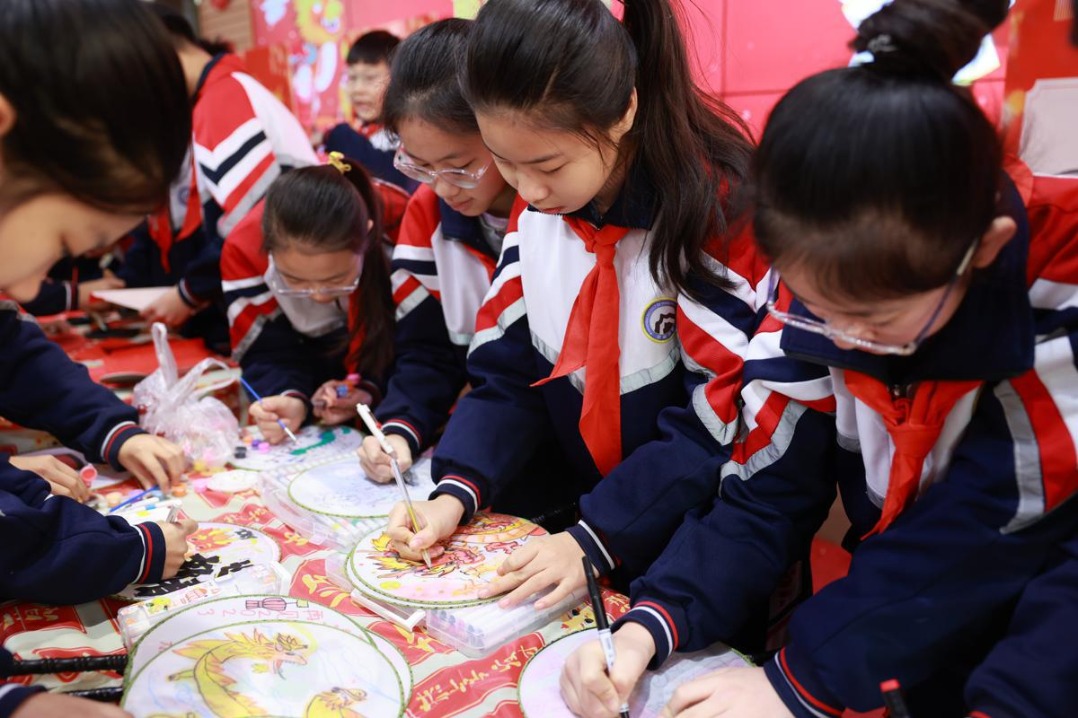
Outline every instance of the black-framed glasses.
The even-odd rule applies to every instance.
[[[851,345],[857,349],[874,353],[902,356],[912,355],[923,342],[942,311],[959,280],[969,268],[979,242],[975,239],[967,251],[947,286],[940,300],[923,327],[911,341],[901,345],[883,343],[863,338],[831,325],[825,321],[790,313],[777,308],[779,277],[777,270],[772,270],[769,282],[766,307],[769,314],[777,320],[794,328],[822,335],[832,340],[837,340]]]

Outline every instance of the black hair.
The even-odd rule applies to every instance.
[[[347,363],[367,376],[384,377],[393,359],[393,327],[395,307],[393,303],[388,260],[382,245],[383,228],[381,199],[370,178],[358,161],[345,158],[346,172],[331,165],[318,165],[294,169],[276,178],[267,191],[262,223],[264,251],[268,253],[292,244],[299,244],[325,252],[350,251],[363,255],[363,267],[358,291],[351,296],[359,319],[351,334],[363,333],[364,339],[356,353],[347,357]]]
[[[402,40],[386,30],[375,30],[366,33],[358,38],[350,47],[345,60],[348,65],[363,64],[377,65],[383,63],[390,65],[395,49]]]
[[[231,43],[220,39],[210,40],[198,36],[187,17],[177,10],[160,2],[147,3],[151,9],[162,21],[177,45],[185,43],[199,47],[211,55],[234,52],[234,48]]]
[[[432,23],[420,29],[403,41],[394,54],[390,82],[385,95],[383,107],[383,123],[390,132],[398,133],[401,120],[415,118],[458,134],[477,134],[479,129],[474,113],[464,97],[457,79],[457,73],[463,59],[465,45],[472,22],[468,20],[453,18]]]
[[[630,105],[634,87],[638,94],[638,110],[633,124],[618,150],[623,162],[642,164],[655,187],[657,216],[650,236],[649,267],[657,282],[696,295],[700,290],[687,285],[690,271],[719,283],[703,261],[705,247],[718,236],[729,237],[730,222],[742,211],[742,186],[752,151],[746,127],[733,111],[700,89],[692,78],[673,0],[632,0],[624,4],[624,21],[620,24],[600,0],[489,0],[480,11],[469,37],[462,81],[465,94],[476,113],[518,111],[545,128],[578,133],[595,142],[607,141],[607,132],[623,118]]]
[[[0,5],[0,93],[15,110],[15,124],[2,139],[4,170],[3,204],[11,206],[42,192],[61,191],[84,203],[107,211],[137,214],[155,211],[167,198],[169,184],[180,170],[191,138],[191,111],[180,63],[164,30],[139,0],[4,0]]]
[[[1070,34],[1070,41],[1073,46],[1078,47],[1078,0],[1072,0],[1071,5],[1072,22]]]
[[[951,77],[975,56],[987,28],[982,19],[952,0],[896,0],[862,22],[852,48],[873,53],[873,60],[860,66],[827,71],[800,82],[783,97],[772,112],[754,159],[755,233],[759,245],[777,266],[807,266],[819,284],[851,300],[891,299],[930,290],[948,283],[970,245],[987,231],[996,214],[1002,175],[1000,143],[996,131],[968,90],[951,84]]]

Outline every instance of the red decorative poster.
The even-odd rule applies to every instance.
[[[1009,62],[1005,84],[1005,124],[1007,149],[1027,163],[1035,174],[1072,175],[1078,172],[1078,109],[1078,50],[1069,43],[1069,34],[1074,18],[1069,0],[1018,0],[1011,12],[1012,31]]]
[[[391,3],[373,3],[366,0],[251,0],[252,26],[256,47],[280,47],[287,54],[288,74],[291,90],[291,102],[286,102],[306,128],[326,128],[346,119],[348,111],[343,85],[347,50],[356,37],[372,29],[383,28],[403,37],[424,24],[452,14],[451,0],[401,0]]]

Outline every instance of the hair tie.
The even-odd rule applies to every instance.
[[[866,50],[875,56],[884,53],[888,53],[895,52],[897,49],[890,34],[880,34],[871,38],[867,43]]]
[[[344,161],[344,156],[341,152],[333,151],[328,154],[328,163],[340,172],[342,175],[352,169],[351,165]]]

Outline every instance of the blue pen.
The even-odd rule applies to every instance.
[[[160,494],[161,492],[159,488],[154,487],[137,493],[113,507],[109,510],[109,514],[114,513],[123,508],[145,499],[152,494]]]
[[[262,398],[256,390],[241,376],[240,381],[245,388],[262,407],[264,411],[265,409]],[[298,443],[298,439],[295,435],[279,417],[277,422],[286,434],[294,443]]]

